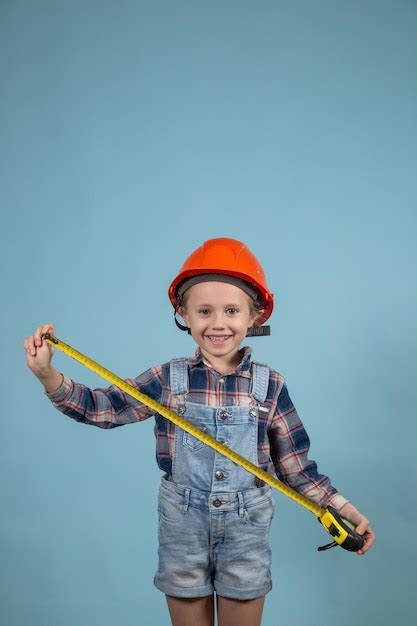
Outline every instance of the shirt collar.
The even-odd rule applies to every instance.
[[[248,346],[243,346],[239,351],[241,356],[241,360],[238,366],[230,374],[250,378],[251,358],[252,348]],[[194,356],[189,358],[190,367],[205,366],[211,369],[214,369],[205,359],[202,354],[200,347],[198,346],[195,352]]]

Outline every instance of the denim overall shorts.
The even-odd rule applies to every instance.
[[[272,587],[270,568],[271,556],[268,537],[275,506],[270,486],[257,486],[259,479],[178,427],[175,428],[175,452],[171,476],[163,475],[158,498],[158,558],[158,567],[154,580],[155,586],[167,595],[189,598],[211,595],[214,591],[221,596],[243,600],[257,598],[269,592]],[[173,359],[170,363],[170,376],[171,392],[175,398],[178,413],[220,442],[225,444],[257,465],[258,415],[259,406],[266,398],[269,380],[269,368],[264,365],[252,363],[252,384],[246,406],[227,406],[213,407],[186,401],[189,387],[187,359]]]

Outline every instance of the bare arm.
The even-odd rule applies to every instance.
[[[35,374],[40,381],[43,385],[47,393],[54,393],[61,385],[64,379],[64,375],[61,373],[59,373],[55,368],[51,367],[46,371],[41,373]]]

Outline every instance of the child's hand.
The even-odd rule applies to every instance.
[[[349,502],[344,505],[338,512],[341,515],[350,522],[355,525],[355,529],[358,534],[364,535],[365,542],[362,548],[356,552],[359,555],[363,555],[370,549],[375,539],[375,534],[369,525],[368,519],[361,513]]]
[[[42,341],[42,335],[47,332],[55,335],[54,325],[47,323],[42,326],[37,328],[32,336],[29,336],[24,340],[23,345],[26,351],[26,361],[27,365],[35,375],[42,374],[46,372],[50,369],[52,356],[55,350],[53,346],[46,341]]]

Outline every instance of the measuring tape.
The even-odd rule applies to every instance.
[[[317,516],[320,522],[335,540],[330,544],[317,549],[321,551],[339,545],[349,551],[356,551],[363,547],[364,537],[356,532],[353,525],[339,514],[334,507],[330,506],[323,508],[246,459],[209,435],[201,430],[196,426],[177,414],[141,392],[121,378],[80,352],[49,333],[44,333],[43,338],[50,344],[59,349],[105,379],[167,419],[179,427],[257,477],[264,482],[293,500]]]

